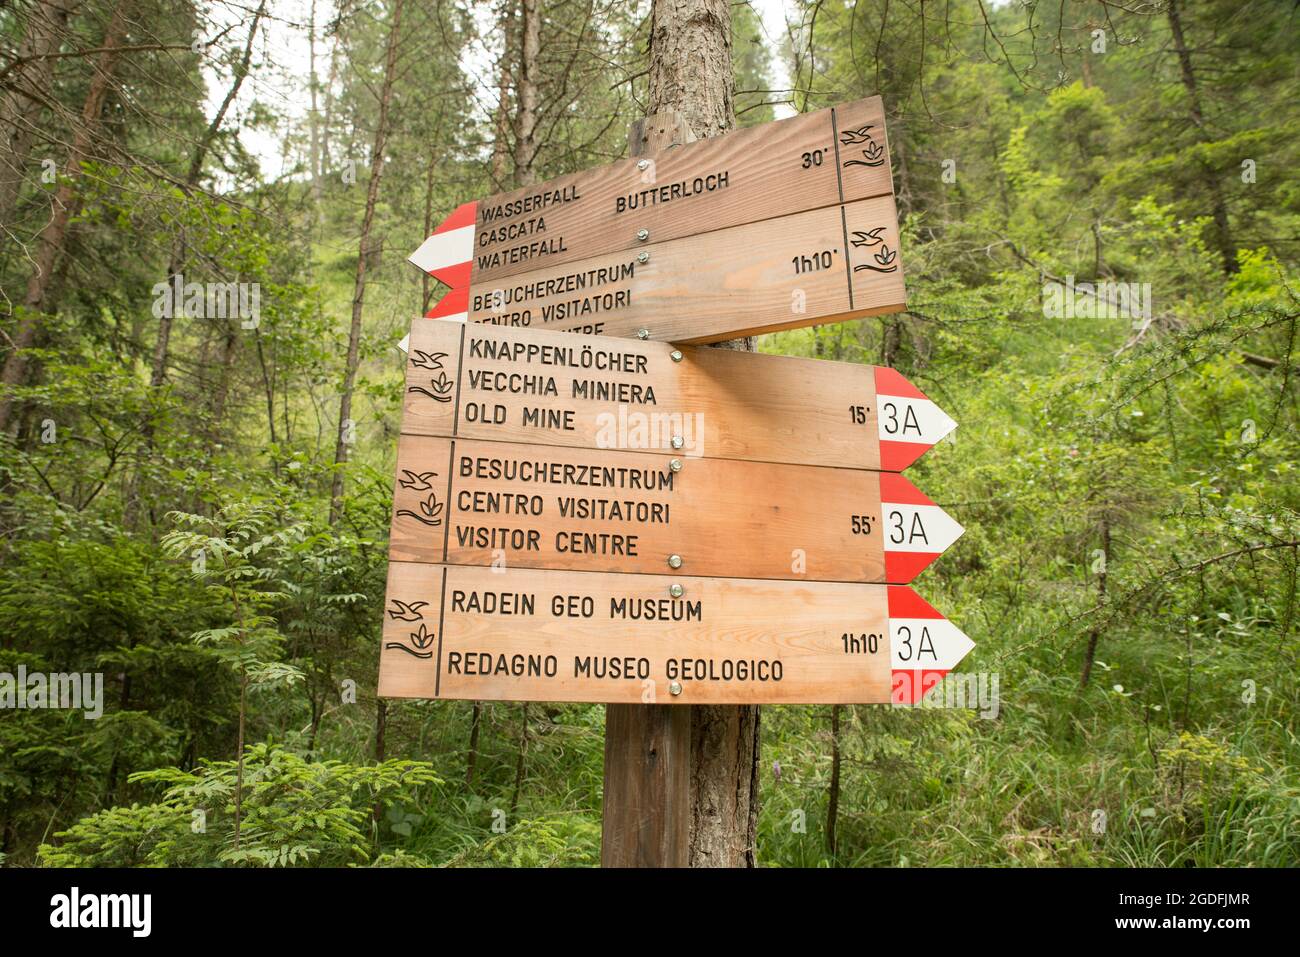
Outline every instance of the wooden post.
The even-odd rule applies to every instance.
[[[658,704],[606,705],[604,784],[601,863],[603,867],[685,867],[689,864],[691,735],[690,707]],[[695,140],[682,113],[656,114],[634,122],[629,129],[629,154],[634,157]]]

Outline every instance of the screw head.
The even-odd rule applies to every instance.
[[[668,561],[669,568],[678,569],[682,566],[682,559],[680,555],[674,554],[669,556]]]
[[[672,472],[679,472],[682,468],[682,463],[680,459],[673,458],[669,463],[669,467]]]
[[[677,696],[681,694],[683,689],[681,683],[677,681],[672,681],[669,687],[670,692],[673,696]]]
[[[684,588],[679,584],[675,583],[669,586],[669,593],[672,598],[680,598],[684,593]]]
[[[649,167],[649,161],[645,159],[638,160],[637,167],[638,169],[644,171]]]
[[[638,263],[644,264],[648,262],[650,258],[650,255],[648,251],[643,251],[638,254],[637,259]]]
[[[639,328],[637,331],[637,338],[643,340],[648,340],[650,334],[648,328]]]
[[[682,436],[678,435],[674,435],[671,439],[672,448],[677,449],[681,449],[684,444],[684,440]]]
[[[649,238],[649,230],[645,228],[639,228],[637,232],[636,236],[639,241],[647,241]]]
[[[680,362],[683,358],[683,353],[678,350],[673,350],[670,354],[670,358],[675,362]]]

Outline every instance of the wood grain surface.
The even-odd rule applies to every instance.
[[[701,343],[900,311],[907,306],[896,213],[892,195],[808,210],[781,217],[649,244],[640,249],[601,253],[594,257],[491,281],[474,280],[467,303],[471,321],[634,338],[644,328],[653,339],[682,343]]]
[[[881,98],[870,98],[664,150],[639,159],[626,159],[478,201],[471,279],[477,283],[701,233],[865,198],[892,195],[891,171]]]
[[[650,576],[451,566],[394,561],[390,565],[379,682],[380,696],[492,700],[683,704],[764,703],[882,703],[890,701],[891,679],[886,586],[680,577],[681,599],[670,598],[665,580]],[[875,636],[875,650],[846,651],[844,636]]]
[[[886,582],[879,473],[862,470],[610,451],[593,451],[478,440],[402,435],[399,442],[390,560],[672,575],[679,573],[707,576],[867,582]],[[681,560],[677,568],[670,566],[671,555]]]
[[[401,429],[407,434],[490,439],[590,449],[610,448],[701,457],[874,469],[882,465],[874,366],[693,347],[676,350],[668,343],[558,335],[551,332],[420,319],[412,324]],[[634,395],[612,391],[597,399],[591,380],[639,390],[640,401],[620,401]],[[674,449],[672,437],[682,436],[682,448]],[[899,427],[899,438],[918,438]],[[554,379],[554,394],[545,386]],[[593,366],[583,368],[584,355]]]

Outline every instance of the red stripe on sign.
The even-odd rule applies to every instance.
[[[477,201],[472,201],[463,204],[456,208],[438,227],[434,229],[433,234],[437,234],[459,228],[476,225],[476,219]]]
[[[891,674],[891,702],[896,705],[913,705],[919,703],[925,694],[936,686],[948,672],[944,670],[893,670]]]
[[[934,505],[933,501],[926,496],[912,483],[901,475],[893,473],[880,473],[880,491],[882,504],[888,503],[919,506],[924,505]]]
[[[426,318],[434,319],[451,315],[464,314],[468,312],[469,290],[469,285],[454,287],[450,290],[425,314]]]
[[[902,374],[888,367],[874,367],[876,390],[878,395],[885,395],[903,398],[926,399],[925,395]]]
[[[940,553],[896,552],[885,550],[885,571],[887,583],[907,584],[913,581],[915,577],[938,557]],[[928,617],[920,615],[899,616],[897,617]],[[891,600],[891,617],[893,616]]]
[[[472,260],[459,264],[430,270],[428,274],[454,289],[464,288],[468,294],[472,270]]]
[[[933,446],[929,444],[902,442],[890,440],[879,440],[881,469],[893,472],[898,472],[907,468]]]
[[[944,619],[942,615],[917,594],[913,589],[903,586],[889,585],[887,597],[889,618],[894,619],[925,618]]]

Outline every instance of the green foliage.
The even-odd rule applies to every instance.
[[[548,820],[520,820],[503,833],[489,838],[481,844],[454,856],[446,862],[446,866],[475,867],[531,867],[592,866],[599,862],[600,824],[587,818],[574,817]]]
[[[264,613],[285,597],[276,574],[293,544],[303,539],[303,525],[282,526],[281,516],[272,506],[238,502],[221,509],[214,518],[177,512],[171,515],[180,527],[164,536],[162,544],[165,555],[174,559],[190,559],[192,575],[204,585],[216,603],[228,603],[230,623],[197,631],[192,637],[196,644],[212,649],[219,660],[250,681],[254,688],[282,685],[288,687],[303,679],[300,670],[279,660],[283,641],[274,616]]]
[[[138,773],[133,781],[163,788],[162,800],[151,805],[107,809],[56,835],[61,844],[41,846],[39,860],[43,866],[202,866],[217,863],[239,866],[342,866],[368,863],[373,852],[372,818],[378,809],[413,800],[442,783],[425,763],[398,759],[375,765],[351,765],[336,761],[310,762],[276,745],[251,745],[244,758],[243,819],[238,842],[234,840],[233,801],[238,771],[235,762],[204,761],[193,773],[173,767]]]

